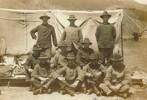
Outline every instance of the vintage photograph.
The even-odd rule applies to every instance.
[[[147,0],[0,0],[0,100],[147,100],[147,44]]]

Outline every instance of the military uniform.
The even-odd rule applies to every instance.
[[[114,94],[119,95],[123,93],[126,93],[124,94],[128,93],[129,89],[129,85],[130,79],[129,75],[126,73],[125,66],[124,64],[120,62],[118,64],[118,62],[120,59],[116,59],[118,60],[115,62],[114,63],[116,64],[114,64],[107,69],[106,75],[104,79],[104,84],[101,85],[101,86],[103,89],[104,91],[106,87],[107,89],[108,90],[104,92],[108,95]],[[117,65],[116,63],[117,62]]]
[[[82,72],[80,67],[78,67],[78,66],[74,61],[73,63],[69,65],[69,61],[68,64],[62,68],[61,68],[56,72],[57,76],[58,81],[59,79],[59,84],[63,92],[64,91],[65,91],[71,95],[74,95],[74,92],[72,92],[76,90],[78,85],[80,84],[77,84],[83,80],[83,76],[81,75],[81,71]],[[73,53],[71,53],[67,55],[67,62],[69,59],[73,59],[71,60],[75,59],[75,57]],[[72,54],[73,55],[69,55],[71,54]]]
[[[32,73],[32,71],[33,71],[36,64],[38,64],[39,62],[38,58],[34,58],[33,55],[31,55],[28,58],[25,63],[24,66],[25,66],[25,74],[26,74],[26,80],[29,80],[31,78],[31,73]],[[30,70],[30,69],[32,69]],[[32,70],[32,71],[31,70]]]
[[[67,47],[65,42],[63,41],[61,41],[58,45],[58,50],[57,50],[55,55],[54,56],[53,58],[52,56],[51,62],[52,66],[58,69],[66,65],[67,63],[66,59],[65,59],[67,52],[66,51],[66,47]]]
[[[80,45],[80,43],[83,39],[83,36],[80,28],[75,25],[71,26],[65,28],[63,33],[61,37],[61,41],[65,41],[67,43],[73,43],[74,49],[72,50],[76,50]],[[71,21],[69,20],[74,20],[75,22],[76,19],[74,15],[70,15],[68,20]],[[77,51],[72,51],[75,52]]]
[[[36,44],[40,47],[42,48],[42,50],[41,54],[46,55],[49,57],[51,57],[51,51],[52,43],[51,38],[53,41],[53,43],[56,47],[57,45],[57,41],[55,31],[53,26],[49,24],[42,24],[40,25],[35,28],[31,30],[31,34],[32,38],[34,38],[35,40],[36,36],[35,34],[37,31],[38,35],[38,39]],[[41,16],[40,18],[42,19],[42,18],[46,16]]]
[[[32,75],[32,79],[31,79],[33,86],[35,89],[36,90],[40,88],[45,84],[47,83],[49,76],[51,72],[50,67],[50,65],[47,61],[48,57],[42,55],[42,56],[39,57],[39,64],[36,65],[33,71],[31,77]],[[36,92],[35,90],[34,92]]]
[[[99,84],[103,81],[104,75],[104,69],[103,65],[102,65],[97,62],[97,58],[95,54],[91,54],[93,55],[89,56],[90,62],[85,66],[84,66],[83,70],[85,73],[85,86],[87,90],[90,90],[94,92],[98,95],[100,94],[99,90],[98,87],[99,89]]]
[[[98,45],[98,46],[100,53],[100,59],[103,64],[107,64],[105,62],[106,59],[108,63],[109,61],[109,60],[113,52],[114,44],[115,44],[116,32],[115,27],[111,24],[107,22],[108,23],[103,23],[98,26],[96,32],[96,34],[95,34]],[[106,17],[106,15],[108,19],[112,16],[110,15],[105,11],[101,16],[101,18]]]
[[[30,81],[31,77],[31,74],[34,69],[35,65],[37,65],[39,62],[38,57],[40,56],[40,52],[41,48],[37,48],[36,45],[34,45],[33,50],[33,54],[29,55],[29,56],[26,61],[24,65],[25,69],[26,81]]]
[[[79,49],[77,53],[76,61],[78,64],[79,65],[82,67],[89,63],[89,56],[94,53],[94,50],[88,47],[89,48],[86,48],[82,47],[84,48]],[[88,38],[87,39],[86,37],[82,43],[83,44],[91,45],[92,44]]]

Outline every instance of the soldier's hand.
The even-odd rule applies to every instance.
[[[86,73],[87,78],[88,77],[92,77],[92,74],[88,73]]]
[[[33,69],[28,69],[29,72],[33,72]]]
[[[80,81],[76,81],[70,86],[74,88],[77,87],[77,86],[79,82]]]
[[[38,38],[36,37],[38,36],[34,35],[33,34],[32,39],[36,39],[35,40]]]

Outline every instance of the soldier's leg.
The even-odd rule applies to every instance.
[[[106,58],[108,67],[111,63],[110,64],[110,59],[113,54],[113,48],[107,48],[105,52],[106,52]]]
[[[25,69],[25,77],[27,82],[30,81],[31,81],[31,73],[27,70],[29,69]]]
[[[130,88],[129,85],[125,85],[121,87],[118,93],[118,95],[124,98],[126,98],[132,93],[129,93]]]
[[[104,66],[105,64],[105,49],[103,48],[99,48],[100,55],[99,53],[100,61],[99,59],[100,63],[102,63]]]

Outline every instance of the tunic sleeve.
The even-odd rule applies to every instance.
[[[96,33],[95,34],[97,42],[98,42],[100,34],[100,26],[98,26],[96,30]]]
[[[38,72],[39,68],[38,65],[36,65],[32,73],[32,77],[37,78],[39,77]]]
[[[32,29],[30,33],[32,38],[36,35],[35,34],[38,30],[38,26],[36,27],[33,29]]]
[[[60,41],[64,41],[66,37],[66,32],[65,29],[61,37]]]
[[[53,26],[52,33],[52,37],[54,46],[57,46],[57,40],[54,28]]]

